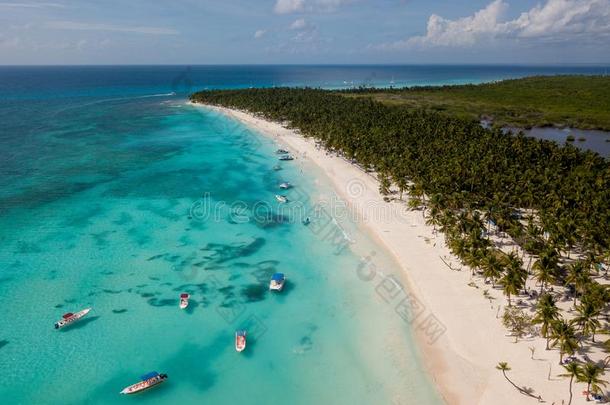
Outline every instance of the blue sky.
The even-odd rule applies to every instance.
[[[0,64],[150,64],[319,63],[485,63],[552,64],[610,63],[610,0],[451,0],[180,0],[40,0],[0,0]]]

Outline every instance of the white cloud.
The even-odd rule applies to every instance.
[[[291,30],[299,30],[303,29],[307,27],[307,23],[305,19],[301,18],[302,19],[298,19],[293,22],[290,27]]]
[[[305,7],[305,0],[277,0],[274,9],[275,13],[280,14],[288,14],[300,12],[304,11]]]
[[[0,48],[17,48],[21,45],[21,41],[19,37],[15,37],[9,38],[2,34],[0,34]]]
[[[87,47],[88,43],[88,41],[84,39],[80,39],[76,44],[76,48],[78,51],[82,51]]]
[[[356,0],[276,0],[276,3],[274,7],[274,12],[278,14],[290,14],[308,12],[331,12],[336,10],[341,6],[352,2]]]
[[[21,8],[47,8],[51,7],[58,8],[64,8],[65,6],[61,4],[55,3],[11,3],[1,2],[0,7]]]
[[[261,30],[257,30],[254,34],[254,38],[256,39],[260,39],[261,38],[265,35],[267,31],[262,29]]]
[[[493,40],[544,40],[567,41],[579,38],[591,41],[610,36],[610,0],[547,0],[544,5],[539,5],[521,14],[516,20],[502,21],[509,4],[501,0],[494,0],[489,5],[470,16],[452,20],[446,19],[435,14],[431,15],[428,21],[426,35],[416,36],[404,40],[378,46],[382,49],[405,49],[419,47],[467,47]]]
[[[315,3],[315,7],[320,11],[324,11],[329,12],[334,11],[340,7],[341,6],[345,5],[354,1],[355,0],[316,0]]]
[[[319,35],[317,25],[308,23],[305,19],[298,19],[292,23],[290,30],[297,31],[295,35],[291,38],[291,42],[303,44],[308,43],[310,44],[319,42]]]
[[[543,6],[538,5],[526,13],[522,13],[519,18],[506,24],[508,30],[516,32],[522,37],[534,37],[565,36],[583,34],[593,35],[598,34],[606,35],[610,34],[610,0],[550,0]]]
[[[45,24],[46,28],[65,30],[93,31],[121,32],[154,35],[178,35],[179,32],[170,28],[138,26],[140,27],[128,27],[99,23],[86,23],[66,21],[52,21]]]

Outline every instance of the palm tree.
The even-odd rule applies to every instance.
[[[490,279],[492,283],[492,287],[495,287],[495,282],[502,276],[503,268],[503,263],[499,260],[495,251],[492,249],[487,252],[486,256],[482,259],[483,274],[486,279]]]
[[[506,372],[511,370],[511,369],[507,362],[499,362],[495,369],[497,369],[501,371],[505,379],[518,390],[521,391],[521,388],[517,386],[514,382],[508,378]]]
[[[532,394],[531,389],[526,388],[522,388],[516,385],[513,381],[509,379],[506,373],[506,372],[511,370],[511,369],[507,362],[499,362],[495,369],[497,369],[501,371],[505,379],[515,388],[521,393],[530,397],[535,398],[540,401],[543,399],[539,396],[536,396]]]
[[[534,271],[536,279],[541,285],[540,290],[540,295],[543,292],[545,285],[555,282],[555,276],[557,269],[558,260],[556,251],[550,250],[542,253],[538,259],[533,265],[532,268]]]
[[[516,252],[513,251],[507,254],[504,258],[506,266],[509,270],[514,272],[516,277],[519,279],[519,283],[520,287],[525,289],[527,277],[528,277],[528,273],[523,267],[523,262]]]
[[[573,396],[572,390],[573,380],[575,376],[578,379],[581,375],[582,371],[580,365],[576,362],[571,362],[566,365],[562,365],[568,373],[561,374],[558,376],[563,377],[570,377],[569,388],[569,400],[568,405],[571,405],[572,400]]]
[[[568,273],[565,280],[566,284],[573,285],[574,289],[574,298],[573,305],[576,306],[576,302],[578,294],[582,294],[584,290],[591,280],[588,268],[586,264],[582,261],[578,260],[568,267]]]
[[[551,343],[551,347],[559,347],[560,353],[560,364],[562,363],[564,354],[573,354],[578,346],[578,345],[574,329],[571,324],[564,320],[561,319],[553,323],[552,327],[551,336],[552,341]]]
[[[590,363],[585,364],[578,379],[578,381],[587,383],[587,401],[591,401],[589,396],[591,392],[596,393],[600,392],[602,386],[605,387],[607,383],[607,381],[601,378],[604,373],[604,368],[601,367],[594,363],[588,362]]]
[[[519,291],[524,285],[524,281],[522,276],[516,269],[509,267],[505,273],[500,280],[500,284],[502,285],[504,294],[507,296],[508,302],[508,306],[511,306],[511,295],[517,295]]]
[[[551,336],[551,330],[553,323],[560,319],[559,310],[556,306],[555,301],[552,295],[546,293],[540,297],[536,307],[536,313],[533,319],[533,324],[541,324],[541,334],[546,340],[546,350],[549,350],[549,343]]]
[[[600,328],[601,324],[597,317],[601,314],[601,310],[597,308],[591,301],[585,301],[578,305],[576,309],[578,313],[576,317],[573,319],[573,323],[577,325],[581,328],[581,332],[585,337],[591,335],[592,335],[592,342],[595,342],[595,336],[596,330]]]

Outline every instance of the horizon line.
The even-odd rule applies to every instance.
[[[216,63],[205,64],[199,63],[187,63],[167,64],[161,63],[105,64],[0,64],[0,68],[5,67],[156,67],[183,67],[187,66],[198,67],[251,66],[288,66],[336,67],[355,66],[365,67],[392,66],[396,67],[419,66],[491,66],[532,67],[610,67],[610,61],[608,62],[591,62],[569,63]]]

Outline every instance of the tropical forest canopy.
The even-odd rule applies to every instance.
[[[498,126],[524,127],[556,125],[585,129],[599,129],[610,130],[610,76],[551,76],[549,77],[532,77],[475,85],[464,85],[433,87],[416,87],[401,89],[371,89],[363,88],[346,91],[344,94],[355,97],[370,97],[387,104],[402,105],[407,107],[439,112],[453,116],[472,119],[490,118]]]

